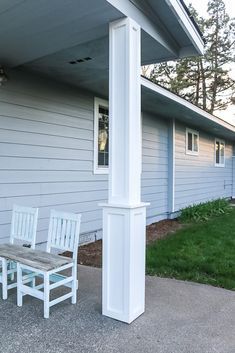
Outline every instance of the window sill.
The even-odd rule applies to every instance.
[[[101,175],[104,174],[102,175],[109,174],[109,168],[95,168],[93,173],[96,174]]]
[[[186,154],[188,155],[197,156],[199,155],[199,152],[195,152],[186,150]]]

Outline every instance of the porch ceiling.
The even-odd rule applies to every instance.
[[[144,64],[173,59],[183,55],[198,54],[198,49],[190,38],[175,14],[170,0],[158,0],[158,6],[150,0],[143,1],[139,0],[56,0],[2,0],[0,6],[0,21],[1,25],[0,38],[0,63],[4,66],[11,68],[24,65],[28,69],[37,71],[51,76],[56,79],[80,86],[85,88],[94,90],[93,84],[94,78],[102,85],[102,81],[107,81],[108,59],[108,31],[110,22],[129,15],[142,26],[142,64]],[[73,67],[67,62],[90,56],[92,60]]]
[[[62,50],[105,36],[108,32],[108,23],[122,16],[120,12],[109,4],[106,0],[66,0],[2,0],[0,6],[0,21],[1,25],[0,40],[1,51],[0,58],[1,64],[10,67],[15,67],[61,51]]]
[[[1,25],[0,42],[1,49],[0,60],[0,64],[10,67],[14,67],[28,63],[36,60],[45,57],[44,64],[50,55],[63,51],[64,56],[66,56],[64,51],[68,48],[68,55],[65,62],[70,60],[70,48],[74,47],[78,49],[79,45],[91,42],[103,37],[108,37],[109,22],[122,18],[125,14],[105,0],[67,0],[66,2],[62,0],[2,0],[0,6],[0,21]],[[142,56],[143,64],[152,60],[156,61],[167,59],[177,55],[173,55],[165,47],[150,36],[143,32],[142,41]],[[108,55],[108,44],[103,49]],[[156,31],[161,24],[155,23]],[[80,53],[77,51],[78,58]],[[172,37],[169,41],[173,41]],[[107,61],[105,65],[107,68]]]
[[[109,43],[108,36],[103,37],[80,44],[34,61],[30,63],[23,65],[23,69],[31,71],[39,74],[42,74],[50,78],[67,84],[76,86],[80,88],[91,92],[99,96],[108,97],[109,67],[109,55],[107,50]],[[75,60],[83,59],[84,58],[90,58],[90,60],[86,60],[80,63]]]

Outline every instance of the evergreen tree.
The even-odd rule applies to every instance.
[[[192,5],[188,7],[196,20],[204,36],[206,42],[204,56],[181,59],[175,62],[156,64],[150,74],[150,78],[157,83],[167,88],[207,111],[211,113],[217,110],[226,109],[228,105],[234,103],[235,86],[235,82],[230,76],[228,67],[235,59],[235,24],[234,19],[230,19],[229,15],[227,14],[223,0],[209,0],[208,5],[208,9],[209,19],[200,18]]]

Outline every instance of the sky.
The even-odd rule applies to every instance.
[[[201,16],[206,17],[207,15],[207,0],[184,0],[185,4],[188,5],[191,3]],[[220,111],[215,112],[215,114],[225,120],[226,120],[234,125],[235,125],[235,105],[229,107],[226,111]],[[229,15],[231,17],[235,17],[235,0],[224,0],[225,5],[226,7],[226,11]],[[231,77],[235,79],[235,63],[230,65],[230,69],[231,67],[231,74],[230,72]]]
[[[199,13],[200,15],[205,16],[207,15],[207,0],[184,0],[185,4],[188,5],[189,5],[191,2],[194,7]],[[234,0],[224,0],[225,6],[226,4],[226,9],[230,17],[235,17],[235,4]]]

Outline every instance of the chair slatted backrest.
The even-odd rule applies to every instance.
[[[52,210],[51,209],[50,218],[48,236],[47,251],[50,252],[51,248],[55,248],[60,250],[69,251],[73,252],[73,258],[77,258],[77,251],[79,240],[81,217],[81,215],[79,214],[68,213]]]
[[[16,239],[31,245],[31,248],[35,249],[36,237],[37,228],[38,214],[38,208],[25,207],[17,205],[13,205],[12,217],[11,228],[10,239],[10,243],[14,243]]]

